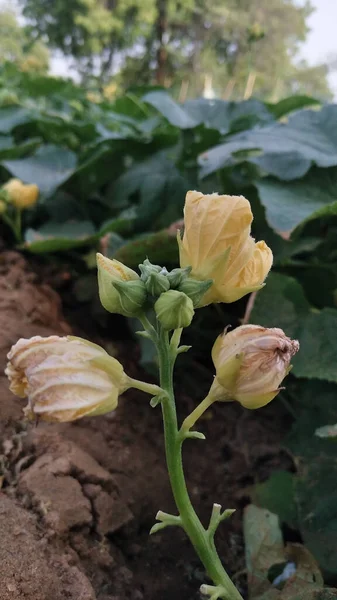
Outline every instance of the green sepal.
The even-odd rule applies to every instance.
[[[164,274],[155,272],[151,272],[148,276],[146,280],[145,285],[147,291],[151,296],[158,297],[163,293],[169,290],[170,284],[168,277]]]
[[[198,281],[197,279],[187,278],[179,285],[178,290],[186,294],[192,301],[194,308],[198,306],[206,292],[209,290],[213,283],[213,279],[209,279],[205,281]]]
[[[112,287],[118,292],[122,313],[124,316],[131,317],[140,314],[146,302],[147,296],[144,282],[139,279],[137,280],[114,282]]]
[[[159,273],[162,269],[162,267],[158,265],[154,265],[147,259],[145,259],[144,262],[138,265],[139,269],[141,273],[141,281],[146,282],[149,276],[153,273]]]
[[[167,277],[169,280],[171,289],[177,289],[180,284],[186,279],[187,279],[192,269],[193,268],[189,266],[189,267],[182,268],[178,268],[174,269],[168,273]]]

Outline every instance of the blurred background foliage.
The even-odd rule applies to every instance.
[[[15,29],[16,37],[30,42],[41,53],[46,44],[51,50],[57,50],[70,59],[73,68],[85,84],[95,81],[100,87],[112,82],[112,88],[120,92],[136,82],[141,85],[157,84],[172,88],[183,99],[204,93],[215,93],[226,99],[242,99],[252,94],[273,101],[293,93],[305,93],[328,99],[330,95],[326,77],[329,66],[324,64],[312,68],[297,56],[300,43],[304,41],[308,33],[307,20],[312,11],[309,1],[301,5],[293,0],[171,0],[53,0],[17,0],[25,19],[20,34],[18,24],[5,24],[16,18],[10,11],[0,13],[0,28],[6,30],[11,40],[10,27]]]
[[[0,185],[13,176],[40,186],[39,204],[22,213],[23,239],[19,247],[3,220],[0,231],[6,247],[16,246],[50,269],[67,267],[75,284],[71,292],[76,304],[92,317],[93,328],[113,323],[101,309],[97,297],[95,257],[96,249],[135,268],[147,255],[152,262],[174,267],[178,261],[176,230],[180,227],[186,190],[246,195],[254,212],[253,236],[267,241],[274,253],[274,267],[262,292],[231,305],[216,306],[197,312],[193,327],[186,332],[186,343],[193,342],[193,351],[182,358],[198,364],[198,381],[182,361],[182,385],[198,398],[201,386],[210,382],[213,370],[206,357],[217,334],[223,327],[244,321],[283,328],[288,335],[299,338],[302,347],[281,398],[294,423],[285,444],[294,457],[295,473],[278,474],[256,491],[256,502],[278,513],[282,523],[297,531],[318,561],[328,581],[336,582],[337,566],[336,443],[315,437],[315,428],[337,422],[337,105],[330,102],[325,65],[311,68],[295,59],[299,42],[305,39],[310,6],[283,0],[178,1],[174,0],[66,0],[21,0],[25,21],[4,10],[0,15]],[[48,75],[48,53],[58,49],[71,59],[81,84]],[[151,371],[154,358],[145,340],[141,342],[141,364]]]

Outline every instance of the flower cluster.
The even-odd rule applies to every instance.
[[[190,325],[196,309],[211,303],[236,301],[251,292],[260,290],[272,264],[272,252],[264,241],[256,242],[251,236],[252,213],[248,200],[241,196],[204,195],[195,191],[187,192],[184,214],[184,233],[177,232],[181,267],[170,271],[146,259],[139,267],[140,274],[117,261],[97,253],[98,283],[101,303],[107,311],[142,320],[151,308],[159,325],[165,331],[179,330]],[[10,381],[10,389],[20,397],[28,396],[27,416],[34,415],[46,420],[69,421],[88,415],[102,414],[116,408],[119,395],[132,385],[154,394],[162,392],[141,387],[126,375],[121,364],[98,346],[77,338],[51,336],[47,338],[36,337],[29,340],[19,340],[8,355],[9,361],[6,372]],[[216,375],[209,394],[211,401],[236,400],[248,408],[257,408],[270,402],[278,392],[282,381],[289,371],[291,358],[299,350],[298,342],[290,340],[281,329],[247,325],[220,336],[215,342],[212,354]],[[5,187],[16,207],[23,208],[36,202],[38,191],[36,185],[25,186],[18,180],[11,180]]]

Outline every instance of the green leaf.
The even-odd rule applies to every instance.
[[[77,159],[74,153],[66,149],[50,145],[46,145],[38,149],[35,155],[28,157],[24,159],[4,161],[2,163],[13,176],[18,178],[27,183],[33,183],[37,184],[41,193],[46,196],[50,195],[71,176],[75,169]]]
[[[336,481],[337,473],[336,464],[337,452],[331,455],[320,452],[319,460],[303,461],[300,470],[296,487],[296,492],[299,515],[299,526],[304,542],[309,549],[313,553],[323,569],[332,574],[337,574],[337,547],[336,543],[337,527],[337,500]]]
[[[269,510],[273,513],[277,514],[281,521],[287,524],[295,529],[297,524],[297,509],[295,501],[294,476],[292,473],[285,471],[274,471],[267,481],[256,485],[253,492],[253,502],[258,505]]]
[[[15,144],[14,140],[11,140],[11,138],[0,138],[0,160],[9,159],[15,159],[23,157],[32,152],[36,151],[41,144],[41,138],[34,138],[28,139],[24,142],[20,144]]]
[[[292,384],[291,391],[293,399],[293,406],[297,416],[291,433],[285,441],[293,456],[298,469],[294,481],[295,497],[298,513],[298,524],[301,535],[306,545],[318,561],[322,569],[331,574],[337,575],[337,547],[336,543],[337,529],[337,493],[336,489],[337,473],[337,445],[328,439],[322,439],[316,436],[315,432],[317,428],[337,421],[337,385],[317,380],[296,381]]]
[[[273,178],[264,178],[256,183],[260,199],[266,210],[266,217],[269,224],[276,230],[288,233],[301,223],[319,217],[333,215],[337,215],[337,168],[321,169],[316,168],[310,171],[303,179],[290,182],[281,182]]]
[[[268,327],[281,327],[289,337],[298,338],[300,345],[300,350],[294,357],[292,361],[293,367],[292,373],[298,377],[321,379],[337,383],[337,366],[336,362],[337,350],[337,310],[332,308],[326,308],[320,311],[311,309],[300,284],[293,278],[283,275],[272,273],[268,278],[266,286],[257,294],[250,320],[255,323]]]
[[[337,309],[326,308],[321,311],[309,315],[299,323],[299,338],[301,347],[300,352],[293,358],[293,373],[299,377],[323,379],[332,382],[337,382]]]
[[[237,102],[214,99],[211,100],[203,98],[186,101],[183,106],[184,110],[194,119],[198,125],[202,124],[207,128],[215,129],[225,134],[231,131],[238,131],[244,129],[250,128],[258,124],[267,123],[273,121],[273,117],[271,113],[264,103],[255,99]]]
[[[115,183],[112,194],[114,199],[114,203],[121,206],[130,204],[133,199],[137,217],[137,227],[141,230],[147,228],[157,229],[165,226],[182,217],[183,206],[186,193],[190,187],[188,180],[182,176],[172,161],[167,155],[167,151],[160,151],[150,158],[141,162],[137,163],[120,176]]]
[[[200,123],[200,120],[188,114],[184,107],[178,104],[164,91],[154,91],[144,95],[142,100],[155,108],[173,125],[181,129],[186,129],[193,128]]]
[[[276,119],[278,119],[291,112],[296,111],[303,108],[311,106],[317,106],[322,105],[320,101],[314,98],[308,96],[302,95],[295,95],[285,98],[278,102],[273,104],[271,103],[267,103],[268,108],[274,115]]]
[[[257,293],[250,320],[253,323],[268,327],[281,327],[290,338],[298,335],[300,321],[308,315],[310,310],[310,305],[305,296],[302,288],[296,279],[287,276],[272,272],[268,277],[266,285],[261,291]]]
[[[2,107],[0,110],[0,134],[6,134],[12,131],[16,127],[21,124],[26,123],[32,120],[32,111],[26,108],[18,106],[10,106],[6,107]]]
[[[312,161],[323,168],[337,165],[337,105],[330,104],[323,107],[321,111],[302,110],[291,116],[287,123],[274,123],[229,137],[226,142],[209,150],[199,157],[202,177],[233,163],[235,153],[244,151],[260,150],[264,159],[269,156],[269,174],[275,175],[284,180],[290,180],[299,176],[299,171],[302,175],[310,168]],[[241,155],[241,159],[259,164],[260,158]]]
[[[25,233],[25,239],[24,248],[33,253],[37,254],[64,250],[68,250],[88,244],[92,242],[95,231],[91,222],[85,221],[80,222],[71,222],[63,224],[52,222],[47,223],[38,230],[28,229]]]
[[[116,251],[113,257],[127,265],[133,268],[137,267],[146,257],[154,264],[161,264],[167,266],[171,265],[176,266],[178,263],[178,247],[175,232],[166,229],[155,233],[148,233],[140,236],[127,242],[120,248]]]

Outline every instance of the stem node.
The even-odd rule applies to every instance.
[[[158,511],[156,518],[159,522],[154,525],[153,526],[150,531],[150,536],[156,532],[169,526],[178,526],[183,527],[182,518],[179,516],[169,514],[162,511]]]
[[[210,596],[210,600],[217,600],[220,598],[226,599],[230,597],[227,594],[226,589],[222,586],[212,586],[203,584],[200,588],[200,592],[204,595]]]
[[[210,541],[213,541],[216,531],[221,522],[225,520],[231,516],[235,511],[235,509],[227,509],[221,512],[221,505],[214,502],[209,524],[207,531]]]

